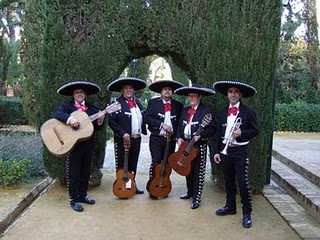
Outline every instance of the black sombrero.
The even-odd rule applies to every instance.
[[[248,84],[241,82],[238,80],[226,80],[222,81],[218,81],[213,84],[213,87],[216,91],[221,93],[222,94],[227,96],[228,92],[228,89],[231,87],[235,87],[239,89],[241,91],[242,95],[243,98],[247,98],[253,96],[257,93],[257,90],[252,86]]]
[[[200,84],[194,83],[190,86],[187,86],[181,87],[175,90],[174,93],[179,94],[177,95],[182,95],[186,96],[190,93],[197,93],[203,96],[207,96],[215,94],[215,91],[213,89],[202,87]]]
[[[73,95],[74,90],[79,89],[83,89],[86,93],[88,95],[96,94],[97,93],[100,91],[100,87],[96,84],[86,81],[78,80],[80,81],[73,81],[63,85],[57,91],[57,93],[62,95],[71,96]]]
[[[157,80],[155,81],[149,85],[149,89],[160,94],[163,87],[169,87],[174,91],[179,88],[184,86],[183,84],[177,81],[173,80]]]
[[[118,92],[120,92],[123,86],[128,85],[132,85],[135,91],[143,89],[146,87],[146,83],[144,80],[132,77],[123,77],[125,78],[120,78],[115,80],[108,85],[107,89],[111,91]]]

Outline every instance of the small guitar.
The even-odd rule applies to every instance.
[[[90,138],[94,132],[94,128],[92,122],[98,118],[99,114],[112,113],[121,110],[121,104],[117,101],[107,106],[102,112],[98,113],[88,116],[87,113],[80,111],[76,111],[70,114],[73,116],[80,122],[79,127],[76,129],[65,123],[53,118],[45,122],[41,127],[40,132],[44,145],[47,147],[48,151],[57,156],[62,156],[70,152],[75,146],[77,142],[86,140]]]
[[[195,142],[194,138],[192,138],[190,142],[186,141],[183,142],[180,146],[177,152],[172,153],[169,157],[169,164],[171,167],[173,169],[179,174],[183,176],[188,176],[186,175],[190,174],[191,168],[191,162],[196,158],[197,154],[197,149],[193,146]],[[212,115],[208,113],[204,117],[199,127],[194,135],[200,135],[204,128],[206,126],[210,123],[212,119]]]
[[[172,171],[172,170],[168,163],[169,149],[170,151],[171,134],[166,133],[166,143],[164,157],[163,161],[155,166],[153,178],[150,179],[147,184],[147,189],[151,195],[158,197],[167,197],[171,191],[172,187],[172,185],[170,179],[170,175]]]
[[[128,161],[130,144],[130,140],[128,141],[124,141],[124,147],[125,151],[124,156],[124,164],[123,169],[121,168],[117,170],[116,175],[116,179],[113,185],[113,192],[115,196],[122,199],[126,199],[133,196],[136,192],[136,187],[134,179],[133,181],[134,175],[133,173],[128,171]]]

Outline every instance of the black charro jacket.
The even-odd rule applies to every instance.
[[[164,105],[163,102],[162,98],[159,97],[157,98],[152,99],[148,102],[148,106],[145,113],[144,118],[150,132],[155,134],[159,134],[161,130],[161,126],[164,121],[165,117]],[[171,107],[172,105],[171,114],[171,120],[173,129],[173,133],[176,133],[179,120],[182,108],[183,108],[183,104],[173,99],[171,99]]]
[[[237,117],[241,117],[242,123],[240,126],[241,132],[241,137],[236,138],[237,143],[238,142],[244,142],[248,141],[254,137],[258,135],[259,131],[258,132],[258,127],[256,111],[253,109],[248,107],[241,102],[240,101],[239,109],[239,113]],[[218,122],[218,137],[216,153],[220,153],[220,152],[223,148],[223,144],[222,144],[225,134],[227,123],[227,118],[228,106],[223,109],[219,117]]]
[[[121,96],[116,99],[121,105],[121,111],[119,112],[110,114],[109,117],[108,123],[110,127],[118,137],[122,138],[125,133],[131,134],[131,112],[126,100],[125,97]],[[143,118],[144,118],[144,113],[143,108],[141,102],[137,99],[135,99],[136,103],[140,110]],[[146,126],[143,119],[142,130],[141,128],[142,134],[147,135]]]
[[[215,120],[212,109],[211,107],[203,105],[204,104],[200,103],[197,108],[196,113],[193,117],[191,124],[191,135],[193,135],[198,129],[204,118],[206,114],[211,114],[212,118],[208,125],[205,126],[203,130],[200,134],[201,138],[199,141],[206,141],[215,133],[216,129],[216,125]],[[183,108],[181,114],[177,131],[177,138],[181,138],[185,140],[184,135],[184,129],[187,123],[187,121],[189,116],[187,112],[190,107],[190,106]]]

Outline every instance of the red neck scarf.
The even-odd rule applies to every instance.
[[[128,105],[130,109],[136,107],[136,103],[135,100],[126,100],[128,101]]]
[[[75,103],[74,105],[77,109],[81,109],[81,111],[85,111],[84,112],[88,110],[88,107],[80,103]]]
[[[189,108],[187,112],[189,116],[187,122],[187,124],[189,124],[193,115],[195,115],[196,111],[194,108]]]
[[[164,107],[165,112],[170,111],[171,111],[172,108],[171,103],[166,103],[165,102]]]
[[[230,116],[231,114],[236,115],[237,115],[237,114],[239,110],[239,108],[237,107],[231,107],[228,109],[228,113],[227,116]]]

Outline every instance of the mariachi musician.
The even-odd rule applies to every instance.
[[[203,104],[201,100],[205,96],[213,95],[215,92],[211,89],[203,87],[197,83],[193,83],[192,86],[182,87],[176,90],[175,93],[179,95],[183,95],[188,97],[189,105],[188,107],[183,108],[181,114],[177,131],[177,143],[180,147],[183,141],[190,141],[193,137],[195,141],[195,146],[198,150],[196,157],[191,163],[191,172],[186,177],[187,193],[180,196],[180,199],[187,199],[192,198],[191,210],[200,207],[202,192],[204,184],[207,153],[207,141],[214,133],[216,129],[215,122],[214,120],[210,121],[208,125],[205,126],[203,130],[199,135],[195,135],[206,114],[211,114],[212,118],[213,118],[212,108]]]
[[[229,101],[229,105],[223,109],[219,117],[218,132],[217,152],[214,156],[214,160],[217,164],[221,163],[224,175],[226,192],[226,201],[225,206],[216,210],[216,215],[220,216],[232,214],[236,214],[236,192],[237,194],[236,180],[238,183],[240,192],[242,207],[243,219],[242,223],[243,227],[248,228],[252,226],[251,214],[252,208],[251,188],[249,184],[248,173],[249,164],[248,149],[249,140],[258,135],[258,128],[256,112],[254,109],[248,107],[242,103],[242,98],[247,98],[255,95],[257,91],[254,87],[237,80],[229,80],[227,81],[218,81],[213,84],[213,88],[218,92],[226,96]]]
[[[128,171],[132,172],[135,180],[136,175],[141,142],[141,134],[147,135],[146,126],[143,117],[143,108],[141,103],[135,96],[135,91],[143,89],[146,87],[145,81],[141,79],[130,77],[123,77],[115,80],[108,85],[108,90],[116,92],[121,92],[121,96],[116,99],[121,105],[122,109],[121,112],[115,114],[111,114],[109,118],[109,126],[114,132],[114,143],[115,159],[116,171],[124,167],[125,149],[124,142],[130,142],[128,165]],[[136,194],[142,194],[145,192],[136,187]]]
[[[177,130],[177,127],[183,105],[182,103],[176,100],[172,99],[173,91],[180,87],[184,86],[183,84],[177,81],[171,80],[158,80],[149,85],[149,89],[157,93],[160,93],[160,97],[152,98],[154,99],[149,100],[147,108],[145,114],[145,121],[151,134],[150,133],[149,148],[151,153],[152,161],[150,166],[149,177],[149,182],[154,176],[155,167],[164,159],[167,141],[167,134],[169,134],[170,139],[168,151],[167,156],[175,151],[176,142],[176,138],[175,134]],[[150,198],[154,199],[158,199],[158,197],[153,195],[150,193]]]
[[[89,139],[77,143],[73,150],[66,155],[66,178],[68,191],[69,195],[70,205],[72,209],[78,212],[82,212],[84,210],[81,203],[91,204],[95,204],[95,200],[91,199],[87,194],[92,159],[95,143],[94,133]],[[59,120],[67,124],[76,129],[79,128],[79,120],[69,114],[75,111],[81,111],[85,112],[90,116],[99,112],[99,109],[85,100],[88,95],[99,93],[100,87],[93,83],[86,81],[73,81],[64,85],[57,90],[57,93],[72,97],[72,99],[62,102],[58,108],[50,116]],[[93,122],[94,129],[99,130],[103,128],[104,115],[102,113],[98,119]]]

